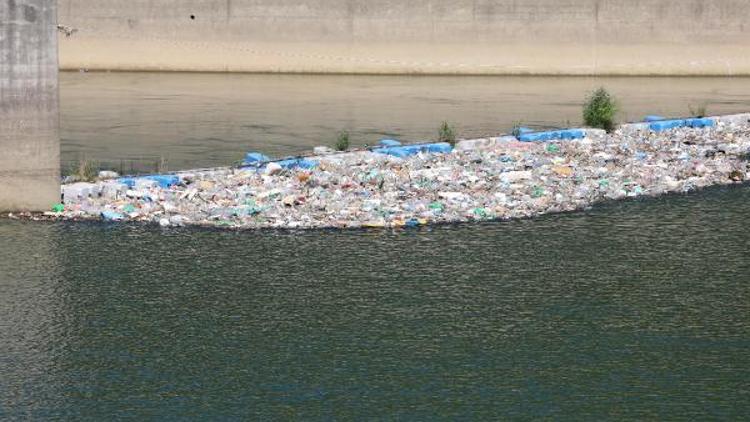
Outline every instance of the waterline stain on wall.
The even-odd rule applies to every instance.
[[[750,33],[744,23],[745,0],[633,0],[625,2],[614,0],[415,0],[407,2],[392,0],[264,0],[252,1],[212,0],[200,2],[169,0],[142,2],[60,0],[60,24],[79,29],[79,33],[60,43],[60,64],[65,69],[158,70],[254,72],[430,74],[673,75],[750,75]]]

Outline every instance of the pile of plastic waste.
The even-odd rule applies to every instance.
[[[194,225],[239,228],[322,228],[409,227],[441,223],[520,218],[586,208],[601,201],[695,190],[706,186],[741,182],[749,179],[750,125],[721,123],[711,127],[684,126],[658,131],[621,129],[612,134],[567,138],[564,134],[543,142],[523,142],[505,138],[497,142],[474,141],[464,148],[447,148],[442,144],[405,150],[399,145],[385,144],[378,150],[336,154],[326,150],[323,155],[273,162],[258,154],[248,154],[244,167],[190,172],[63,185],[64,201],[45,215],[57,219],[100,219],[108,221],[138,221],[170,226]]]

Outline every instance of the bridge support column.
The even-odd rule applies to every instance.
[[[45,211],[60,200],[59,116],[58,99],[57,0],[0,0],[0,211]]]

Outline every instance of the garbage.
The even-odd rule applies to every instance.
[[[586,132],[582,129],[564,129],[566,130],[521,133],[518,137],[519,140],[523,142],[541,142],[559,140],[565,140],[582,139],[586,137]]]
[[[257,152],[248,152],[245,156],[243,162],[243,166],[259,166],[272,160],[271,158],[261,153]]]
[[[316,155],[323,155],[332,154],[335,152],[332,148],[325,146],[316,146],[318,147],[314,147],[313,152]]]
[[[125,219],[125,218],[122,214],[115,212],[106,210],[101,212],[101,216],[104,221],[121,221]]]
[[[610,134],[585,131],[585,138],[566,139],[579,133],[557,134],[559,139],[525,143],[508,137],[460,141],[455,150],[445,143],[378,146],[372,151],[357,151],[272,161],[257,156],[259,165],[138,177],[123,177],[91,183],[75,183],[62,185],[63,202],[47,213],[49,218],[145,222],[166,227],[194,225],[240,228],[358,228],[413,227],[437,223],[519,218],[582,209],[602,201],[691,191],[712,185],[747,181],[750,146],[750,125],[745,118],[724,119],[681,119],[683,126],[652,132],[647,125],[665,123],[661,120],[644,124],[644,130],[634,131],[621,128]]]
[[[379,145],[385,147],[389,147],[400,146],[403,144],[402,143],[396,140],[392,139],[383,139],[379,141]]]
[[[163,188],[167,188],[176,184],[180,183],[180,178],[175,175],[151,175],[149,176],[145,176],[144,179],[156,182],[159,186]]]
[[[298,168],[307,169],[311,169],[317,167],[318,162],[302,158],[293,158],[274,162],[283,169],[294,169]]]
[[[97,184],[84,182],[78,182],[73,184],[63,185],[62,187],[63,203],[74,203],[86,198],[99,195],[101,191],[101,186]]]
[[[114,179],[119,177],[119,173],[112,171],[100,171],[98,174],[98,178],[101,180],[110,179]]]
[[[714,120],[709,118],[691,118],[687,119],[663,120],[658,121],[654,121],[648,126],[652,131],[659,132],[666,130],[682,127],[701,128],[713,127],[716,124]]]
[[[279,173],[283,170],[283,168],[280,164],[276,163],[269,163],[265,168],[264,173],[267,175],[275,175]]]
[[[376,149],[372,152],[389,155],[401,158],[404,158],[422,153],[449,153],[454,149],[449,143],[430,143],[428,144],[421,144],[402,146],[394,146]]]

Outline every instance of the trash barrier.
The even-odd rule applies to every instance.
[[[301,169],[312,169],[318,166],[319,162],[311,160],[302,158],[293,158],[273,162],[283,169],[288,170],[300,168]]]
[[[395,157],[404,158],[416,155],[420,153],[443,154],[452,152],[453,148],[449,143],[429,143],[427,144],[416,144],[412,145],[398,146],[374,149],[374,153],[390,155]]]
[[[248,152],[245,156],[242,165],[245,166],[259,166],[266,163],[271,161],[271,158],[261,153],[257,152]]]
[[[692,191],[706,186],[750,182],[750,115],[681,119],[684,125],[659,132],[649,131],[648,125],[661,122],[641,123],[637,131],[619,129],[610,134],[589,129],[568,129],[585,133],[561,133],[544,142],[522,142],[510,136],[458,142],[455,150],[446,142],[396,146],[266,162],[260,166],[196,170],[164,175],[107,179],[92,183],[81,182],[62,185],[63,201],[44,214],[51,219],[147,222],[158,227],[201,226],[243,229],[270,228],[296,229],[329,228],[416,228],[432,224],[511,219],[584,209],[599,202]]]
[[[700,128],[712,127],[715,125],[715,121],[710,118],[689,118],[687,119],[678,119],[655,121],[650,124],[649,127],[652,131],[657,132],[683,127]]]
[[[125,185],[129,188],[133,188],[140,183],[147,182],[154,182],[160,186],[160,187],[165,188],[178,184],[180,180],[179,176],[175,175],[146,175],[148,176],[130,177],[126,177],[117,179],[117,182]]]
[[[712,127],[717,123],[713,119],[709,118],[694,118],[685,120],[686,126],[694,128],[703,128]]]
[[[655,132],[658,132],[686,126],[685,120],[679,119],[675,119],[671,120],[665,120],[652,122],[649,126],[650,129]]]
[[[400,146],[403,144],[399,141],[394,139],[381,139],[378,144],[383,147],[393,147]]]
[[[566,129],[562,130],[525,133],[519,135],[518,139],[523,142],[543,142],[561,140],[565,140],[582,139],[586,137],[586,132],[582,129]]]

